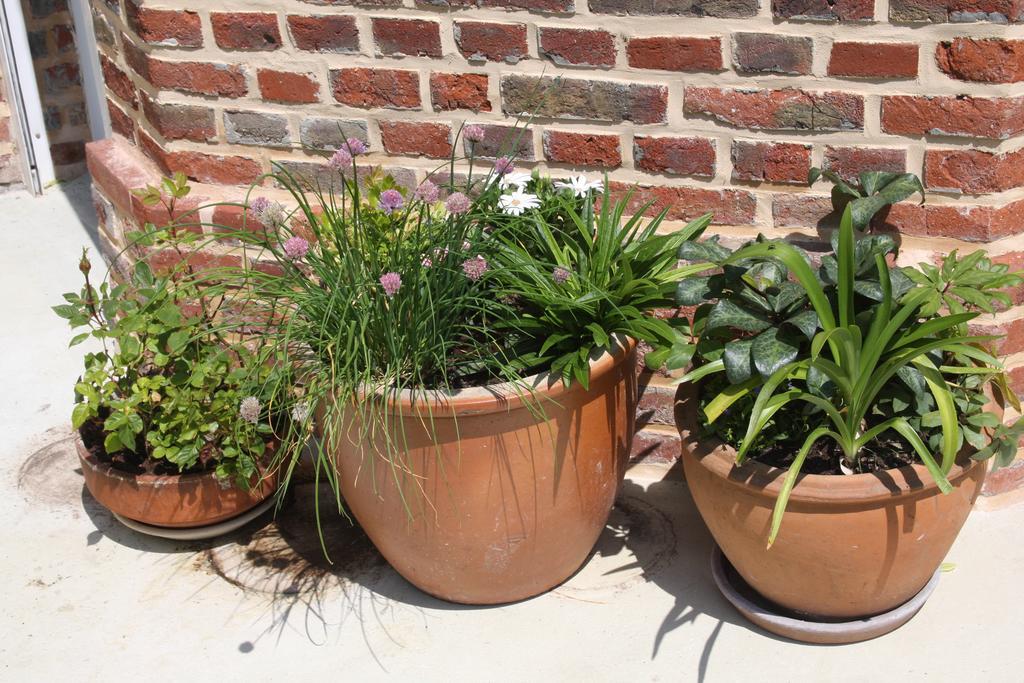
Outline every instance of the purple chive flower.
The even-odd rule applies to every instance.
[[[309,242],[305,239],[299,236],[292,236],[283,243],[283,250],[287,258],[294,261],[302,258],[309,252]]]
[[[463,251],[470,251],[472,247],[472,245],[468,240],[464,240],[461,247]]]
[[[495,162],[494,168],[496,173],[499,175],[504,175],[513,172],[515,167],[511,158],[507,157],[500,157]]]
[[[561,266],[558,266],[553,269],[552,275],[552,279],[555,283],[560,285],[569,280],[571,276],[571,272],[567,269]]]
[[[353,158],[349,151],[343,148],[336,151],[329,160],[328,165],[333,169],[337,171],[343,171],[346,169],[351,167]]]
[[[470,199],[464,194],[460,192],[454,192],[446,199],[446,208],[449,213],[454,214],[461,214],[467,212],[471,205]]]
[[[258,423],[261,407],[259,400],[253,396],[248,396],[241,401],[239,408],[240,417],[247,422],[254,424]]]
[[[386,296],[393,297],[399,290],[402,283],[400,275],[395,272],[387,272],[380,277],[379,281],[383,288]]]
[[[425,268],[430,268],[434,265],[431,257],[427,256],[422,257],[421,265]]]
[[[466,277],[475,282],[479,280],[488,269],[488,264],[486,259],[482,255],[478,255],[473,258],[468,259],[462,263],[462,268]]]
[[[367,145],[361,140],[357,138],[351,137],[346,140],[346,145],[348,150],[353,156],[363,154],[368,151]]]
[[[431,204],[439,200],[440,190],[435,184],[428,180],[420,184],[416,189],[414,193],[414,197],[419,200]]]
[[[398,190],[393,189],[389,189],[382,192],[379,199],[377,208],[389,215],[394,211],[401,208],[404,202],[404,198]]]
[[[250,202],[249,205],[250,211],[254,214],[263,214],[270,206],[270,200],[265,197],[257,197]]]
[[[485,130],[482,125],[472,124],[464,127],[463,134],[464,139],[471,142],[482,142],[485,138]]]

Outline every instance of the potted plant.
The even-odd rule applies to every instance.
[[[886,235],[855,236],[855,207],[844,202],[841,224],[832,241],[833,250],[815,266],[804,252],[785,242],[759,238],[733,252],[714,241],[683,245],[679,256],[718,266],[714,271],[680,284],[679,303],[694,306],[693,339],[678,344],[693,353],[693,368],[686,376],[682,410],[683,464],[693,498],[712,535],[738,576],[767,602],[756,607],[737,594],[735,602],[760,625],[785,635],[820,642],[845,642],[878,635],[901,625],[921,607],[922,595],[963,525],[985,478],[985,459],[995,454],[997,466],[1013,460],[1022,423],[1005,427],[990,404],[990,392],[1018,407],[999,362],[986,346],[994,337],[972,333],[967,325],[980,314],[1010,303],[1002,289],[1020,284],[1022,278],[978,252],[961,258],[954,250],[937,265],[894,268],[895,242]],[[874,174],[862,175],[863,187],[886,185]],[[907,187],[917,182],[911,175],[900,180]]]
[[[290,403],[304,417],[284,440],[279,461],[287,479],[308,435],[315,432],[315,473],[331,483],[339,507],[343,502],[393,568],[422,590],[449,601],[480,604],[503,603],[534,596],[562,582],[586,560],[609,515],[630,452],[636,396],[635,351],[637,340],[662,343],[673,337],[671,325],[646,313],[671,304],[676,281],[688,271],[676,268],[678,246],[702,233],[708,216],[669,236],[656,233],[664,217],[625,216],[626,199],[614,202],[600,181],[578,177],[562,183],[515,170],[512,159],[500,158],[484,177],[475,177],[470,153],[468,181],[456,183],[450,166],[409,191],[388,177],[358,168],[362,145],[351,140],[329,160],[337,190],[332,193],[283,171],[275,179],[293,194],[295,212],[257,198],[249,206],[274,236],[252,246],[276,267],[249,271],[244,289],[282,324],[263,338],[264,360],[291,373],[269,388],[271,403]],[[483,137],[478,126],[463,131],[470,148]]]
[[[94,498],[134,529],[158,535],[200,537],[221,533],[253,516],[239,517],[262,504],[265,510],[276,487],[276,475],[266,468],[275,444],[264,399],[246,392],[252,354],[242,345],[228,342],[216,317],[219,300],[191,265],[189,246],[197,237],[186,216],[161,229],[148,225],[145,232],[128,235],[133,244],[152,246],[155,252],[177,263],[158,275],[144,259],[134,264],[130,276],[119,281],[109,275],[96,287],[90,279],[92,266],[84,251],[79,266],[85,280],[81,292],[64,294],[65,303],[53,308],[76,332],[71,347],[90,340],[93,349],[85,354],[84,371],[76,384],[72,426],[78,431],[77,447],[86,485]],[[183,175],[165,181],[162,190],[151,186],[139,194],[147,205],[163,202],[168,216],[176,216],[174,203],[189,192]],[[188,528],[189,532],[171,532],[171,528]]]

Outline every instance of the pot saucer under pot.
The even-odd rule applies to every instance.
[[[924,587],[908,601],[887,612],[864,618],[848,620],[815,620],[810,616],[783,609],[765,599],[752,589],[735,570],[717,545],[712,549],[711,564],[713,578],[719,590],[728,601],[751,622],[772,633],[799,641],[818,644],[843,644],[865,641],[891,632],[909,621],[921,608],[937,586],[940,572],[936,572]]]
[[[275,497],[271,496],[258,505],[239,516],[218,523],[197,527],[164,527],[148,524],[127,518],[117,513],[112,513],[117,520],[125,526],[134,531],[151,536],[180,541],[190,541],[205,540],[218,537],[234,531],[244,526],[270,509],[276,502]]]

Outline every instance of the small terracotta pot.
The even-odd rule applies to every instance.
[[[429,594],[449,601],[471,604],[499,604],[533,597],[563,582],[584,563],[605,525],[625,471],[633,435],[636,400],[635,343],[630,341],[616,352],[592,359],[589,390],[541,375],[524,380],[533,392],[502,385],[468,389],[449,394],[422,391],[414,405],[408,391],[390,401],[392,436],[404,432],[404,449],[388,459],[381,438],[360,433],[361,421],[354,411],[348,412],[348,428],[334,442],[341,490],[348,508],[389,563],[410,582]]]
[[[119,470],[93,457],[78,435],[75,442],[87,488],[94,498],[106,508],[123,517],[154,526],[178,528],[199,527],[218,523],[238,516],[256,506],[274,493],[277,487],[276,474],[255,482],[249,490],[244,490],[232,481],[220,481],[213,472],[172,475],[134,474]]]
[[[973,461],[963,452],[947,477],[954,490],[944,496],[922,464],[867,475],[802,475],[794,486],[776,542],[766,550],[772,512],[787,470],[747,460],[740,468],[735,465],[736,451],[715,438],[698,436],[696,388],[685,388],[679,409],[685,475],[696,505],[716,542],[742,578],[765,598],[782,607],[823,619],[847,619],[884,613],[910,600],[928,583],[956,539],[981,489],[987,463]]]

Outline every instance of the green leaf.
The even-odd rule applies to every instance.
[[[739,384],[749,380],[753,373],[751,358],[751,349],[753,341],[749,339],[735,340],[726,343],[724,348],[723,359],[725,365],[726,377],[731,384]]]
[[[781,368],[795,360],[799,352],[799,348],[786,333],[784,329],[773,327],[766,330],[753,339],[751,350],[754,364],[759,373],[764,377],[769,377]]]
[[[716,236],[705,240],[684,242],[680,247],[677,255],[679,259],[691,261],[707,261],[713,263],[718,263],[728,258],[732,252],[719,244]]]
[[[74,406],[71,419],[73,428],[78,429],[92,416],[92,410],[89,404],[85,403],[79,403]]]
[[[830,435],[838,441],[838,437],[826,427],[818,427],[809,433],[793,461],[788,469],[773,510],[772,520],[767,545],[769,549],[776,540],[789,499],[799,474],[807,455],[817,440],[826,435]]]
[[[711,281],[711,277],[690,277],[682,280],[677,284],[676,295],[676,301],[678,305],[685,306],[695,306],[700,304],[711,297],[713,289],[710,285]]]
[[[125,447],[122,443],[117,432],[112,432],[107,434],[104,440],[104,449],[108,455],[124,449]]]
[[[742,308],[729,299],[720,299],[711,309],[707,317],[706,330],[725,328],[749,332],[759,332],[768,328],[772,325],[763,314],[753,312],[746,308]]]

